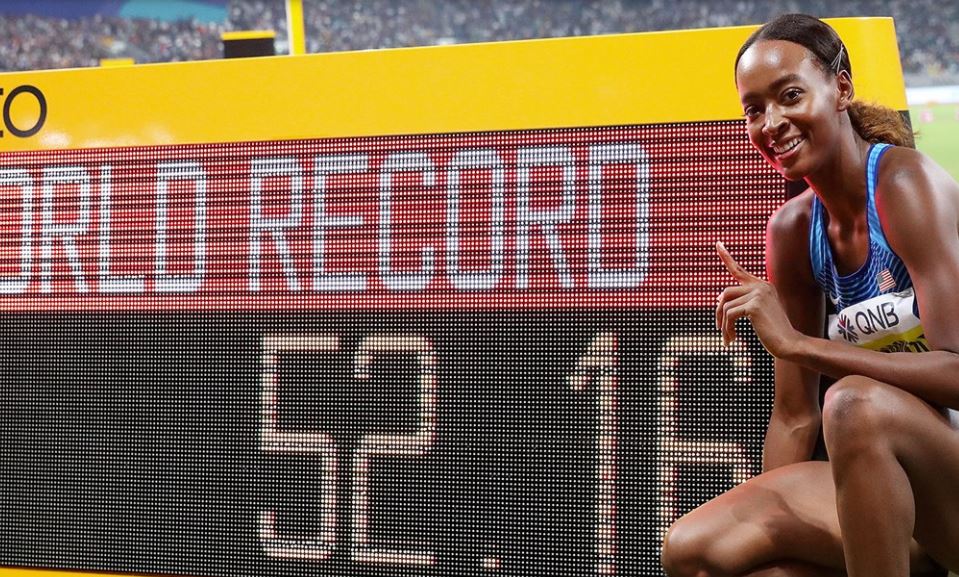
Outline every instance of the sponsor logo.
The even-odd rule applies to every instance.
[[[858,342],[859,338],[849,318],[844,314],[840,314],[838,320],[838,333],[847,341],[853,343]]]
[[[879,349],[882,352],[927,352],[930,350],[928,344],[925,339],[924,335],[920,335],[916,341],[897,341]]]
[[[900,320],[895,308],[895,304],[891,302],[883,302],[871,307],[857,311],[854,316],[856,328],[864,335],[869,335],[898,326],[900,324]]]

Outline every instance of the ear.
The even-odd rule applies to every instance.
[[[838,93],[838,111],[846,111],[849,107],[854,97],[854,86],[847,70],[841,70],[836,77]]]

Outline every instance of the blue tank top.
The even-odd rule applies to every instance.
[[[887,144],[874,144],[869,149],[866,171],[867,193],[867,215],[869,239],[868,257],[860,269],[846,276],[840,275],[836,269],[826,231],[825,210],[818,197],[813,194],[809,242],[810,256],[814,278],[834,306],[835,312],[829,315],[827,332],[828,338],[879,351],[925,351],[929,350],[920,321],[912,281],[902,261],[891,249],[883,232],[876,208],[875,196],[879,164],[884,152],[891,147]]]

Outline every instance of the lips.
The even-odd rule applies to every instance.
[[[782,159],[790,157],[805,140],[802,136],[798,136],[784,142],[777,144],[772,144],[771,148],[777,158]]]

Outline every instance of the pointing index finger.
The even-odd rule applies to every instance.
[[[741,283],[758,279],[744,269],[732,256],[725,247],[721,241],[716,241],[716,249],[718,254],[726,268],[735,279]]]

